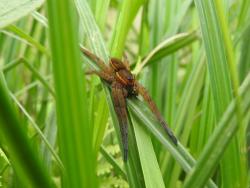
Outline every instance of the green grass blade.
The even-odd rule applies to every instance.
[[[35,47],[40,51],[48,56],[50,56],[50,55],[46,48],[33,38],[29,35],[27,34],[19,28],[13,25],[6,27],[6,30],[13,33],[19,37],[21,39],[26,41],[30,44]]]
[[[237,129],[238,128],[236,115],[234,113],[236,107],[235,100],[229,104],[229,106],[219,122],[218,126],[215,130],[208,143],[205,147],[197,163],[197,164],[187,178],[183,187],[185,188],[202,187],[204,186],[207,180],[211,175],[216,166],[219,162],[228,144],[231,140]],[[250,102],[249,98],[250,90],[250,73],[246,78],[242,85],[240,89],[242,98],[244,97],[243,103],[244,105],[242,109],[244,109],[244,113],[247,113],[250,107]],[[245,185],[242,187],[246,187],[246,183]],[[240,182],[243,183],[245,182]]]
[[[181,33],[168,38],[159,44],[150,52],[148,54],[139,65],[138,63],[137,65],[133,71],[135,75],[136,74],[140,73],[143,68],[151,63],[156,62],[160,59],[167,56],[167,55],[171,54],[184,47],[187,45],[191,45],[190,44],[198,39],[198,36],[196,32],[192,32],[194,33]]]
[[[207,73],[206,75],[205,88],[204,87],[203,96],[204,96],[203,99],[201,108],[202,112],[200,121],[199,125],[193,128],[197,130],[192,130],[194,135],[192,136],[191,137],[191,142],[190,147],[193,152],[195,156],[198,156],[204,147],[208,140],[214,129],[215,121],[214,123],[214,118],[213,113],[214,115],[214,109],[211,91],[211,88],[209,82],[209,77]],[[206,115],[202,115],[203,114],[208,114]],[[196,133],[193,131],[197,131]]]
[[[132,116],[132,120],[133,126],[135,130],[136,143],[138,146],[138,150],[141,163],[142,169],[144,176],[145,184],[147,188],[155,188],[153,187],[161,188],[165,188],[164,184],[160,169],[154,150],[150,137],[150,135],[140,126],[142,123],[140,119],[136,117]]]
[[[225,52],[221,49],[224,49],[221,36],[219,35],[220,31],[218,25],[218,20],[216,19],[216,15],[212,6],[213,3],[209,1],[202,1],[198,0],[194,2],[196,2],[196,6],[198,10],[200,16],[200,20],[202,23],[201,27],[202,31],[202,35],[207,55],[208,63],[208,68],[210,76],[212,90],[215,100],[219,104],[216,104],[216,116],[219,117],[223,112],[232,97],[231,87],[230,83],[228,67],[227,66],[225,56]]]
[[[57,163],[57,164],[62,172],[64,171],[64,168],[62,163],[59,157],[56,153],[55,151],[49,142],[46,138],[43,133],[33,119],[28,113],[25,109],[16,98],[13,94],[10,95],[11,97],[19,108],[20,108],[23,113],[27,118],[30,122],[38,134],[44,142],[48,148],[55,159]]]
[[[32,14],[32,15],[34,18],[35,19],[42,25],[47,28],[48,26],[48,22],[47,18],[38,12],[36,11],[35,10]]]
[[[152,114],[146,106],[145,104],[138,100],[130,100],[129,99],[128,104],[134,116],[138,117],[139,119],[143,121],[143,125],[147,126],[146,127],[154,136],[171,154],[179,164],[180,164],[184,171],[189,172],[190,172],[193,166],[195,166],[196,161],[194,159],[187,151],[182,145],[180,142],[178,145],[178,147],[174,146],[171,141],[170,142],[164,131],[157,122],[156,123]],[[210,180],[209,180],[208,187],[218,187]]]
[[[241,48],[241,54],[239,66],[240,80],[242,82],[249,71],[250,69],[250,36],[250,24],[248,28],[246,31],[243,36],[243,40]]]
[[[237,106],[236,110],[239,127],[242,120],[241,116],[240,99],[238,95],[238,80],[235,60],[231,42],[222,6],[219,1],[203,1],[197,0],[195,1],[199,16],[201,25],[202,34],[208,62],[209,75],[215,110],[215,118],[217,122],[221,117],[234,95],[237,100],[236,105]],[[244,188],[246,173],[246,165],[242,164],[240,157],[239,158],[240,152],[237,136],[228,147],[221,162],[221,170],[222,186],[226,188],[235,187],[241,184]]]
[[[115,172],[116,172],[121,175],[124,179],[127,179],[126,172],[122,169],[121,165],[120,167],[119,165],[114,158],[110,155],[109,154],[103,146],[101,146],[100,149],[100,151],[105,158],[114,168]]]
[[[15,22],[21,18],[27,15],[31,12],[40,7],[44,2],[44,0],[25,0],[21,1],[17,0],[1,0],[0,5],[0,29],[5,27]]]
[[[76,16],[73,1],[69,0],[63,0],[61,1],[48,1],[48,6],[49,24],[53,66],[54,80],[55,84],[57,117],[59,138],[59,149],[61,158],[64,164],[66,173],[62,181],[63,187],[97,187],[97,183],[96,179],[95,170],[96,161],[94,156],[94,152],[92,148],[92,133],[88,119],[88,112],[86,96],[85,79],[83,78],[80,61],[80,54],[77,37]]]
[[[176,129],[175,128],[177,136],[178,134],[179,139],[183,145],[187,145],[190,134],[192,129],[189,127],[193,125],[193,118],[195,115],[196,111],[196,107],[200,96],[200,92],[202,88],[204,82],[205,64],[203,58],[199,58],[200,62],[196,62],[190,75],[182,95],[173,124],[175,125]],[[172,158],[168,162],[168,167],[166,171],[166,173],[170,171],[172,172],[172,176],[167,179],[169,179],[168,186],[171,187],[175,186],[176,182],[177,181],[181,171],[179,166],[175,164],[175,163]]]
[[[102,1],[104,0],[97,0],[96,5],[95,15],[96,21],[99,27],[102,32],[105,30],[105,26],[107,18],[108,8],[109,8],[110,0]]]
[[[46,123],[45,122],[45,127],[44,132],[43,130],[44,135],[50,144],[52,146],[56,147],[57,139],[57,133],[58,133],[57,129],[56,118],[56,113],[54,108],[48,115],[47,119],[45,119]],[[42,153],[43,157],[43,159],[45,162],[45,164],[51,172],[53,172],[54,166],[53,160],[53,155],[49,149],[48,146],[46,146],[45,142],[42,142],[41,145],[40,149]],[[43,105],[45,106],[44,108],[48,107],[48,104]],[[65,169],[64,167],[63,165],[63,169],[62,173]],[[46,98],[46,95],[45,96]]]
[[[244,27],[242,26],[246,24],[249,17],[250,11],[250,1],[246,0],[242,0],[240,13],[239,18],[238,27]]]
[[[18,116],[15,109],[14,109],[9,97],[8,91],[6,87],[4,81],[2,73],[0,76],[0,93],[1,97],[0,104],[0,128],[1,144],[4,140],[10,152],[10,157],[14,168],[24,187],[52,187],[52,181],[49,176],[47,170],[43,167],[39,158],[31,146],[30,142],[27,136],[24,132],[21,122],[22,122]]]
[[[41,83],[39,81],[35,81],[31,83],[21,89],[16,92],[15,93],[16,98],[17,97],[23,95],[23,94],[31,89],[32,89]],[[52,79],[51,75],[49,76],[48,76],[44,78],[46,81],[50,81]]]
[[[116,22],[115,28],[113,31],[113,33],[111,41],[111,49],[110,51],[112,56],[117,57],[121,57],[123,54],[125,43],[129,29],[130,29],[134,19],[140,7],[145,1],[146,0],[124,0],[122,3],[119,15]]]
[[[6,73],[11,70],[15,67],[21,63],[22,63],[22,58],[19,58],[15,59],[8,63],[4,66],[0,68],[3,73]]]
[[[228,67],[230,72],[230,76],[232,84],[233,94],[236,100],[236,110],[239,127],[240,127],[242,123],[241,124],[242,119],[241,114],[241,100],[239,94],[238,87],[239,89],[239,83],[238,72],[234,55],[234,52],[232,42],[229,33],[228,25],[226,19],[224,15],[222,4],[220,1],[221,0],[216,0],[215,3],[215,7],[218,15],[218,19],[219,23],[221,26],[222,38],[224,42],[224,46],[227,58]]]
[[[103,141],[104,134],[105,132],[109,114],[108,111],[108,106],[106,102],[106,98],[104,92],[101,92],[100,98],[95,102],[98,104],[93,104],[93,105],[95,108],[96,109],[93,115],[94,122],[93,133],[93,141],[94,149],[96,153],[97,154]],[[95,96],[95,93],[94,94]]]
[[[50,93],[55,99],[55,93],[53,89],[51,87],[39,72],[29,63],[27,59],[23,58],[22,57],[22,62],[23,60],[24,64],[34,75],[42,84]]]

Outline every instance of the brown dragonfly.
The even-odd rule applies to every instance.
[[[121,136],[122,140],[123,148],[123,158],[126,163],[128,156],[128,116],[127,111],[126,98],[138,96],[140,94],[144,99],[147,103],[149,107],[167,134],[176,146],[178,142],[172,131],[168,126],[157,107],[150,96],[145,88],[136,80],[135,81],[135,76],[131,73],[128,61],[126,57],[123,61],[116,58],[111,58],[109,61],[109,65],[106,65],[103,60],[98,57],[86,49],[81,47],[81,51],[91,60],[97,63],[97,64],[101,69],[100,71],[92,70],[88,71],[87,74],[95,74],[111,85],[111,93],[115,111],[119,122]]]

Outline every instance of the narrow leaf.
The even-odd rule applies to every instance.
[[[21,18],[27,15],[31,12],[35,10],[41,6],[44,2],[44,0],[21,0],[23,1],[17,0],[1,0],[0,3],[0,29],[5,27],[15,22]]]

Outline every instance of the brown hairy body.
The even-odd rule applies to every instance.
[[[170,128],[168,126],[157,107],[144,87],[140,83],[136,81],[134,75],[130,71],[128,62],[126,57],[124,61],[114,58],[111,58],[109,62],[109,66],[105,64],[102,60],[95,55],[89,51],[81,47],[81,50],[87,57],[96,62],[101,69],[101,71],[97,71],[93,70],[87,72],[87,74],[95,74],[97,75],[111,85],[111,91],[114,108],[118,118],[121,135],[122,139],[124,160],[126,163],[128,156],[128,116],[127,111],[126,98],[141,95],[147,103],[149,107],[156,117],[159,122],[162,126],[167,134],[175,145],[177,145],[177,140]]]

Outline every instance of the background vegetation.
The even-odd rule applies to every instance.
[[[249,165],[250,73],[250,0],[160,0],[156,1],[142,0],[73,0],[48,1],[40,0],[0,0],[0,7],[0,187],[153,187],[186,188],[201,187],[244,188],[250,186]],[[130,60],[132,70],[138,79],[148,90],[167,121],[179,139],[178,147],[173,146],[147,106],[141,99],[131,99],[127,100],[129,115],[129,160],[125,165],[122,160],[119,126],[114,110],[108,86],[95,76],[85,76],[84,72],[90,68],[98,69],[95,63],[80,55],[79,44],[84,46],[107,62],[110,56],[121,58],[125,52]]]

